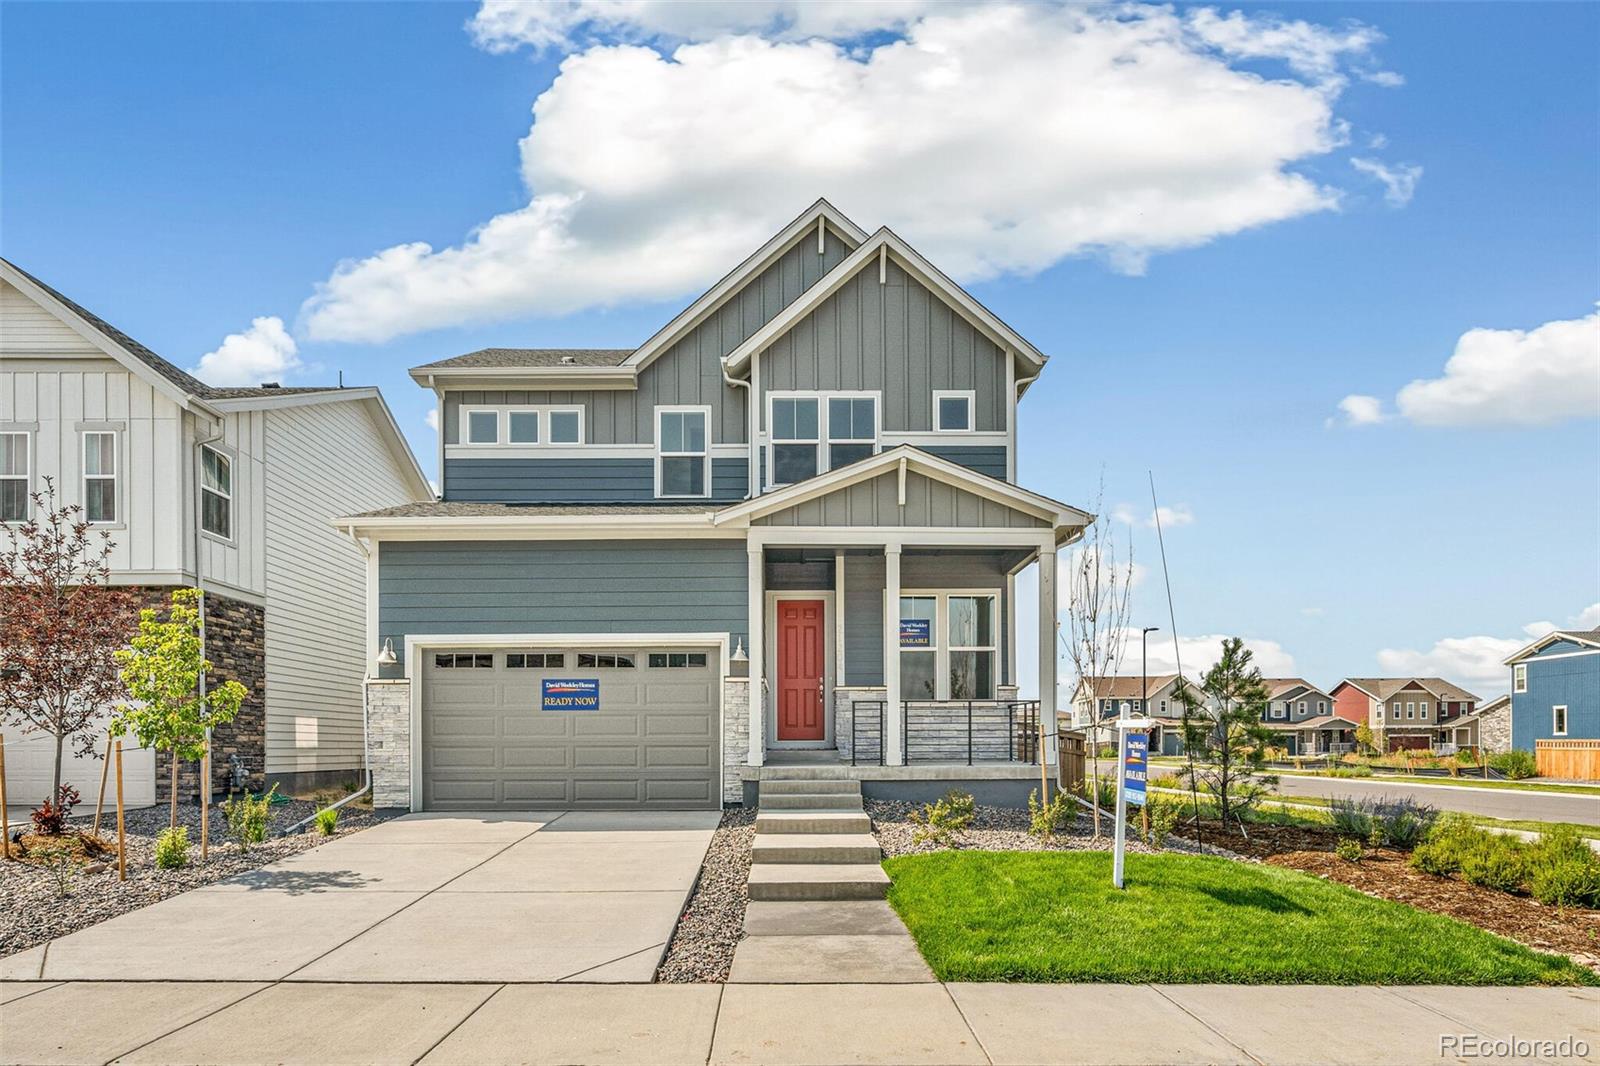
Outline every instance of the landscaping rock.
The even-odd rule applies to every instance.
[[[1033,851],[1109,850],[1112,845],[1112,818],[1102,817],[1102,837],[1093,838],[1091,816],[1084,811],[1047,841],[1029,834],[1030,816],[1026,810],[979,805],[974,808],[974,816],[968,828],[957,834],[950,848],[955,850]],[[921,811],[923,805],[911,802],[868,800],[865,805],[876,836],[886,857],[936,852],[946,848],[932,841],[916,841],[915,836],[920,827],[909,819],[912,813]],[[1153,853],[1158,850],[1147,847],[1130,835],[1127,848],[1132,853]]]
[[[752,808],[727,807],[703,861],[696,885],[680,918],[655,980],[664,983],[715,983],[727,981],[735,950],[743,932],[756,810]]]

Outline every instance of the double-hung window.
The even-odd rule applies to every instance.
[[[937,597],[931,595],[901,596],[900,611],[901,700],[930,700],[938,698],[938,670],[937,666],[939,638]]]
[[[1424,720],[1428,719],[1429,715],[1429,701],[1420,701],[1419,706],[1419,717]]]
[[[657,497],[704,497],[708,495],[708,460],[707,437],[708,408],[657,408]]]
[[[31,481],[31,438],[27,432],[0,432],[0,522],[22,522],[28,516]]]
[[[1286,705],[1282,702],[1278,701],[1274,701],[1270,703],[1271,713],[1271,717],[1275,719],[1280,719],[1284,717],[1284,709]]]
[[[1565,736],[1567,732],[1567,716],[1568,708],[1564,705],[1557,705],[1552,707],[1552,736]]]
[[[998,683],[998,597],[992,593],[950,593],[916,592],[902,596],[899,605],[901,673],[900,697],[907,700],[994,700]],[[1102,707],[1109,709],[1116,701],[1102,700]]]
[[[829,446],[828,466],[831,470],[873,455],[877,439],[877,402],[875,397],[841,397],[829,397],[827,427]]]
[[[1527,668],[1526,664],[1516,664],[1513,668],[1513,692],[1519,694],[1527,692]]]
[[[86,431],[83,435],[84,516],[87,522],[108,524],[117,522],[117,507],[116,476],[117,460],[116,433],[111,431]]]
[[[996,599],[989,595],[951,595],[947,602],[949,646],[949,699],[991,699],[995,696],[997,653]]]
[[[231,459],[226,455],[208,446],[202,446],[201,455],[202,464],[201,497],[201,524],[204,531],[225,539],[231,539],[232,492]]]
[[[971,391],[934,391],[933,396],[933,425],[936,432],[974,432],[974,407],[975,393]]]
[[[819,397],[773,397],[771,414],[772,486],[779,486],[797,483],[817,475],[820,444]]]

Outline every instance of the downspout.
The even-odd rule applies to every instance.
[[[729,386],[747,389],[747,412],[748,462],[747,499],[753,499],[757,494],[757,447],[754,420],[755,411],[754,404],[754,396],[751,391],[751,382],[730,377],[725,363],[719,361],[723,379]]]

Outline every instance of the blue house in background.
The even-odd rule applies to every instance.
[[[1512,670],[1512,747],[1534,752],[1537,740],[1600,739],[1600,628],[1584,631],[1555,631],[1539,639],[1505,660]]]

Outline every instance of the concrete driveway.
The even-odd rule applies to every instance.
[[[198,889],[70,935],[6,961],[7,979],[400,982],[649,982],[664,952],[719,818],[718,812],[552,812],[491,814],[420,814],[403,817],[207,888]],[[39,973],[24,974],[29,955],[38,959]]]

